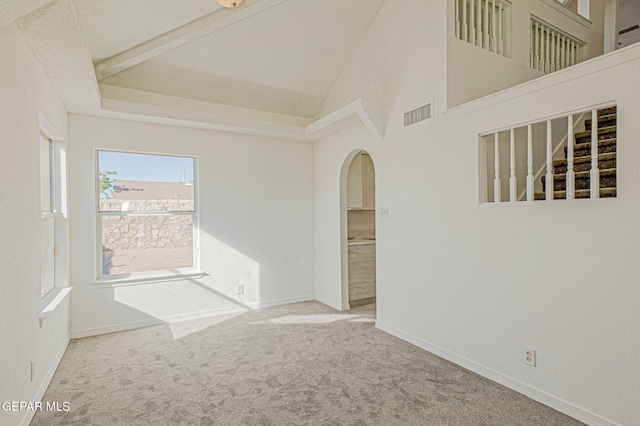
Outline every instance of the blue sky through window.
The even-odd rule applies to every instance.
[[[100,172],[115,171],[117,174],[111,178],[118,180],[128,180],[162,182],[178,182],[178,174],[181,181],[191,182],[194,178],[194,162],[193,158],[161,155],[156,155],[116,152],[109,151],[99,151],[98,157],[99,169]]]

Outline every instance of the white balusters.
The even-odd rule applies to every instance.
[[[581,45],[578,41],[560,33],[542,22],[532,19],[531,22],[531,42],[530,49],[531,67],[540,71],[547,73],[556,71],[578,63],[578,56]]]
[[[591,159],[590,182],[590,198],[595,199],[599,198],[600,178],[600,173],[598,165],[598,160],[599,154],[598,149],[598,118],[597,111],[595,108],[592,112],[591,125],[592,126],[591,133]]]
[[[546,159],[546,167],[547,169],[545,181],[546,191],[546,200],[553,200],[554,194],[554,185],[553,162],[553,149],[552,128],[552,124],[551,120],[547,120],[547,128],[546,126],[547,134]]]
[[[476,17],[475,10],[475,0],[471,0],[470,5],[469,15],[470,17],[470,36],[469,43],[474,44],[476,44],[476,24],[475,15]]]
[[[503,5],[501,2],[499,5],[499,16],[498,39],[498,52],[501,56],[505,54],[504,41],[504,25],[503,20],[504,12]]]
[[[574,158],[574,118],[572,114],[568,116],[568,120],[567,133],[568,137],[567,144],[567,161],[566,184],[566,200],[573,200],[575,197],[575,187]]]
[[[498,52],[497,47],[497,43],[496,22],[496,9],[495,0],[492,0],[492,26],[491,51],[492,51],[496,53]]]
[[[540,69],[540,36],[538,27],[538,23],[536,21],[536,24],[534,28],[535,37],[533,51],[533,63],[534,63],[533,67],[538,70]]]
[[[505,8],[502,0],[454,0],[455,28],[456,37],[466,42],[495,53],[504,55],[505,47],[504,27],[503,27]]]
[[[544,65],[544,71],[546,72],[550,72],[550,52],[549,54],[550,46],[550,35],[549,28],[546,28],[544,34],[545,49],[544,60],[545,58]]]
[[[482,6],[481,1],[483,0],[477,0],[477,13],[476,20],[477,18],[476,27],[477,32],[476,36],[477,44],[479,47],[483,47],[482,32]]]
[[[494,202],[501,202],[501,191],[500,168],[499,141],[499,133],[494,133],[494,161],[495,163],[494,168],[495,172],[494,185]]]
[[[598,112],[611,106],[601,105],[595,108],[558,116],[540,121],[481,134],[485,141],[486,150],[480,151],[486,153],[493,139],[494,157],[493,161],[485,156],[482,161],[486,161],[488,167],[481,171],[481,177],[485,183],[481,189],[486,200],[491,191],[491,167],[493,167],[493,193],[495,202],[507,201],[507,188],[503,187],[508,176],[508,202],[561,199],[573,200],[581,198],[599,199],[600,194],[599,143]],[[591,140],[575,146],[576,129],[586,124],[584,118],[590,118],[591,129],[580,136],[590,135]],[[526,127],[526,159],[522,153],[516,156],[516,136],[524,133]],[[564,148],[566,152],[566,173],[560,170],[560,178],[555,171],[564,165],[565,161],[558,160]],[[526,176],[525,186],[518,191],[518,181]],[[536,187],[539,191],[541,182],[545,183],[544,192],[535,193]],[[556,191],[566,190],[566,197],[558,197]],[[605,161],[615,161],[615,157],[607,153]],[[564,125],[566,118],[566,132],[557,125]],[[590,192],[585,191],[588,177]],[[590,147],[590,153],[581,153]],[[580,147],[576,158],[576,147]],[[607,179],[603,184],[611,184]],[[608,190],[605,197],[611,196]],[[541,155],[544,148],[546,156]],[[506,140],[508,131],[508,146]],[[507,145],[509,150],[507,159]]]
[[[464,37],[463,35],[463,40],[467,42],[469,41],[469,32],[467,14],[467,0],[462,0],[462,15],[463,29]]]
[[[459,0],[454,0],[454,6],[455,26],[455,34],[456,38],[461,38],[460,29],[460,19],[459,4]]]
[[[483,38],[483,48],[489,50],[490,50],[490,46],[489,23],[489,0],[484,0],[484,15]]]
[[[514,202],[517,201],[517,191],[516,168],[515,145],[515,129],[512,128],[510,131],[510,178],[509,182],[510,190],[510,202]]]
[[[527,127],[527,179],[526,183],[527,201],[534,201],[534,187],[533,164],[533,135],[532,126],[530,123]]]

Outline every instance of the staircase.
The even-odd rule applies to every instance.
[[[598,167],[600,171],[600,182],[599,189],[601,198],[609,198],[616,197],[616,139],[617,107],[610,107],[598,111]],[[591,140],[592,120],[588,118],[585,122],[586,131],[575,133],[574,155],[575,193],[575,198],[590,198]],[[567,153],[568,147],[564,147],[565,159],[553,161],[554,175],[554,199],[566,199],[566,176],[568,164],[567,159]],[[544,200],[546,196],[546,176],[542,176],[543,192],[535,193],[535,200]]]

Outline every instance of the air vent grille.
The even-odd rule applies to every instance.
[[[432,102],[427,104],[413,110],[409,111],[404,114],[404,128],[432,118]]]

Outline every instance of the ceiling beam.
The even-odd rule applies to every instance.
[[[14,0],[9,3],[0,9],[0,28],[44,6],[53,1],[54,0]]]
[[[243,4],[236,9],[228,9],[224,8],[168,32],[128,50],[113,56],[95,65],[96,75],[99,81],[103,80],[118,73],[147,61],[181,46],[208,35],[283,3],[288,0],[246,0]]]

